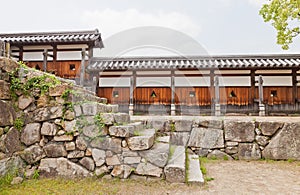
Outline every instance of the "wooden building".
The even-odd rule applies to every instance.
[[[300,76],[300,55],[239,55],[235,56],[214,56],[158,57],[92,58],[90,61],[87,70],[94,75],[98,75],[99,83],[97,94],[102,97],[106,97],[110,103],[119,104],[124,111],[137,114],[141,112],[155,113],[178,114],[209,114],[216,109],[215,107],[218,103],[221,108],[221,112],[225,114],[229,112],[258,113],[259,103],[265,106],[268,115],[274,112],[282,112],[293,113],[300,112],[299,105],[300,96],[298,83]],[[262,92],[259,96],[259,75],[262,79]]]
[[[7,43],[7,50],[9,51],[7,55],[19,61],[23,61],[29,66],[41,70],[49,72],[61,77],[71,79],[79,78],[81,74],[82,78],[86,77],[85,70],[86,65],[89,58],[93,57],[93,50],[96,48],[103,48],[103,43],[99,32],[97,29],[92,31],[82,31],[60,32],[51,32],[29,33],[0,34],[0,41]]]

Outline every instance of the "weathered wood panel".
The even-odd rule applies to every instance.
[[[129,104],[130,92],[129,88],[127,87],[102,87],[98,88],[98,95],[99,97],[103,97],[108,99],[108,103],[113,104],[122,104],[120,105],[127,104],[125,105]]]
[[[293,103],[292,92],[293,88],[284,86],[285,87],[265,87],[263,88],[264,96],[264,103],[271,105],[282,104],[291,104]]]
[[[220,87],[220,104],[234,105],[241,106],[251,104],[252,102],[250,93],[251,89],[250,87]]]
[[[79,78],[80,70],[80,61],[71,60],[69,61],[55,61],[57,62],[49,61],[47,63],[47,72],[49,72],[61,77],[65,78],[69,78],[71,79],[75,78]],[[30,62],[26,62],[26,63],[29,67],[34,68],[41,70],[43,69],[43,62],[41,61],[32,61]]]
[[[175,90],[175,104],[178,105],[189,105],[187,106],[194,105],[204,106],[212,104],[211,103],[211,97],[210,88],[206,87],[176,87]]]
[[[134,104],[162,104],[166,105],[171,104],[171,89],[168,87],[137,87],[134,92]]]

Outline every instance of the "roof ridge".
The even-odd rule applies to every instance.
[[[46,36],[53,35],[65,35],[82,34],[100,34],[98,29],[94,29],[96,30],[90,30],[72,31],[58,31],[40,32],[36,32],[18,33],[6,33],[0,34],[0,37],[19,36],[38,36],[42,35]]]

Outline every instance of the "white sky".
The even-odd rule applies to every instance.
[[[248,54],[271,53],[299,53],[300,49],[299,44],[299,38],[296,39],[288,51],[283,51],[280,46],[276,44],[276,33],[270,23],[264,23],[258,12],[264,0],[150,0],[86,0],[82,1],[74,0],[53,0],[49,1],[27,0],[13,0],[11,1],[2,1],[0,14],[1,20],[1,27],[0,33],[15,32],[60,31],[73,30],[90,30],[98,28],[101,33],[105,45],[105,40],[116,33],[136,27],[147,26],[161,26],[176,30],[190,36],[198,42],[210,54]]]

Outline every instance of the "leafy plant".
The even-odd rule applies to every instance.
[[[176,130],[175,123],[173,122],[171,122],[170,126],[170,130],[171,132],[175,132]]]
[[[23,125],[24,127],[24,119],[20,118],[16,118],[18,119],[15,119],[14,123],[14,127],[18,130],[20,130],[18,131],[22,130]]]
[[[39,174],[39,170],[35,170],[32,177],[34,179],[38,179],[40,175]]]

